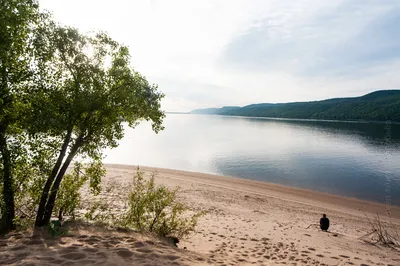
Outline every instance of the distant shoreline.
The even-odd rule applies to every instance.
[[[208,114],[183,113],[172,113],[175,114],[186,114],[200,116],[217,116],[222,117],[243,118],[247,118],[263,120],[268,120],[289,121],[294,121],[315,122],[327,122],[331,123],[335,122],[346,123],[350,123],[371,124],[385,124],[389,122],[393,125],[400,125],[400,122],[392,121],[383,121],[375,120],[377,121],[361,120],[339,120],[317,119],[306,119],[290,118],[268,117],[247,116],[233,115]]]
[[[400,90],[378,90],[359,97],[335,98],[317,101],[277,103],[259,103],[242,106],[224,106],[220,108],[205,108],[192,110],[190,114],[211,114],[233,116],[258,117],[267,117],[297,119],[313,119],[347,121],[365,121],[380,122],[393,121],[400,122]]]
[[[167,114],[191,114],[188,112],[164,112]]]

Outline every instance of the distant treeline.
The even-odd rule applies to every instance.
[[[305,119],[343,120],[387,121],[400,122],[400,90],[383,90],[370,93],[360,97],[326,99],[328,100],[305,102],[281,103],[274,104],[272,103],[266,103],[254,104],[242,107],[230,106],[219,108],[198,109],[189,113],[194,114],[207,114],[237,116],[262,117]]]

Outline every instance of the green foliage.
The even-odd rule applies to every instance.
[[[69,163],[77,156],[100,160],[105,147],[117,147],[117,140],[123,138],[125,123],[134,128],[141,120],[151,120],[154,132],[164,129],[161,124],[165,114],[160,110],[160,102],[164,95],[159,92],[156,85],[150,85],[147,80],[130,66],[130,57],[128,47],[119,44],[102,32],[91,35],[81,34],[77,29],[52,25],[46,34],[43,33],[44,43],[54,50],[51,57],[39,65],[41,74],[46,77],[41,79],[38,86],[31,88],[37,107],[32,114],[32,122],[29,130],[41,132],[51,137],[55,136],[64,138],[63,142],[69,150],[60,148],[59,160],[64,161],[62,165],[55,165],[53,171],[56,175],[50,175],[46,182],[53,186],[45,186],[42,196],[45,200],[49,193],[48,202],[41,200],[38,213],[37,224],[47,223],[50,217],[44,214],[53,212],[54,200],[57,196],[58,190]],[[97,179],[90,179],[94,186]]]
[[[37,130],[59,134],[72,130],[74,138],[69,141],[74,144],[81,137],[80,154],[98,159],[102,149],[108,147],[116,147],[118,139],[122,138],[124,130],[123,123],[126,122],[129,126],[134,127],[142,120],[153,120],[153,127],[156,132],[163,129],[162,122],[164,114],[160,109],[160,101],[164,95],[158,91],[156,85],[150,85],[147,80],[130,66],[130,57],[128,47],[119,44],[102,32],[91,35],[83,35],[75,28],[54,26],[47,36],[50,49],[55,49],[53,56],[50,61],[43,65],[43,75],[47,75],[46,79],[41,81],[41,85],[33,89],[33,94],[37,96],[36,101],[39,107],[38,112],[34,112],[33,120]],[[55,68],[59,71],[51,71]]]
[[[31,136],[25,133],[18,135],[18,142],[20,145],[13,148],[14,162],[13,175],[16,183],[15,192],[16,216],[22,216],[26,219],[32,220],[40,200],[40,196],[45,182],[51,171],[54,162],[54,158],[58,152],[57,141],[54,139],[49,139],[42,135]]]
[[[48,226],[48,230],[50,235],[54,237],[57,237],[65,235],[67,232],[62,228],[62,224],[61,221],[55,220],[53,220]]]
[[[89,191],[93,195],[98,195],[101,190],[101,180],[105,173],[105,168],[101,162],[95,161],[89,164],[75,163],[74,168],[65,177],[60,187],[59,194],[57,198],[54,211],[57,213],[61,210],[65,216],[75,217],[77,210],[81,209],[82,194],[81,193],[83,187],[87,186]],[[15,195],[16,215],[15,222],[20,227],[29,227],[32,223],[35,217],[37,208],[43,188],[44,183],[47,177],[47,172],[41,172],[39,168],[34,168],[33,165],[38,162],[30,160],[20,171],[16,171],[14,176],[20,186],[15,189]],[[27,176],[30,178],[25,178]]]
[[[79,190],[87,183],[94,196],[100,193],[101,176],[106,173],[101,163],[102,151],[107,147],[116,147],[118,142],[124,135],[124,125],[134,127],[144,120],[151,121],[155,133],[163,129],[162,122],[165,116],[160,103],[164,96],[158,89],[157,85],[151,84],[131,66],[129,51],[127,47],[118,43],[102,32],[90,34],[82,34],[76,28],[58,26],[49,15],[39,11],[38,0],[7,0],[0,2],[0,189],[2,195],[0,202],[0,222],[7,221],[6,231],[13,228],[13,221],[31,220],[33,211],[38,210],[37,221],[47,223],[54,209],[73,216],[81,201]],[[82,173],[83,165],[76,164],[72,172],[67,172],[69,165],[77,157],[95,161]],[[0,223],[1,230],[4,223]]]
[[[215,108],[195,110],[190,113],[196,114],[213,114],[238,116],[261,117],[291,118],[298,119],[314,119],[337,120],[356,120],[379,121],[385,121],[389,120],[395,122],[400,122],[400,90],[388,90],[386,91],[377,91],[360,97],[350,98],[341,98],[310,102],[302,102],[275,104],[266,103],[262,104],[254,104],[242,107],[233,107]]]
[[[128,208],[121,221],[123,226],[149,231],[161,236],[174,236],[178,238],[182,238],[194,232],[198,219],[203,213],[197,213],[192,215],[188,215],[189,209],[186,205],[177,201],[176,196],[178,189],[171,190],[164,186],[155,186],[155,177],[153,174],[148,181],[144,177],[144,173],[139,170],[133,177],[131,189],[128,196]]]
[[[14,159],[13,151],[9,146],[11,141],[16,145],[15,139],[10,136],[20,133],[21,129],[27,120],[24,115],[30,105],[22,100],[26,92],[25,88],[31,80],[32,72],[32,47],[31,36],[35,29],[36,24],[40,17],[37,1],[31,0],[7,0],[0,2],[0,159],[1,171],[0,176],[2,185],[1,192],[0,231],[7,231],[14,228],[15,210],[14,196],[15,182],[13,175]]]
[[[100,193],[101,189],[100,185],[101,183],[101,179],[105,174],[105,168],[101,162],[93,162],[86,167],[80,163],[75,163],[72,173],[66,174],[61,184],[55,204],[54,211],[57,213],[62,211],[63,215],[70,216],[74,219],[76,214],[77,209],[81,207],[81,190],[83,186],[87,183],[89,183],[89,187],[92,194],[97,195]]]
[[[101,191],[101,181],[103,177],[104,177],[106,173],[106,169],[101,161],[96,161],[92,163],[85,169],[85,175],[89,180],[89,186],[92,194],[94,195],[98,195]]]
[[[150,232],[161,237],[176,237],[179,239],[186,237],[194,232],[198,219],[205,213],[192,211],[185,205],[177,200],[177,195],[178,189],[171,190],[164,186],[157,186],[155,183],[155,174],[151,175],[150,178],[146,178],[143,172],[138,169],[136,173],[133,177],[132,182],[127,191],[120,188],[120,184],[112,183],[104,187],[104,195],[86,199],[87,205],[82,207],[87,211],[83,217],[88,222],[99,222],[113,225],[114,226]]]

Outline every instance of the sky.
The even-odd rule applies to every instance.
[[[230,106],[242,106],[253,103],[307,101],[338,97],[359,96],[380,89],[400,88],[400,1],[396,0],[236,0],[136,0],[38,0],[42,8],[51,11],[60,23],[78,28],[84,32],[96,30],[105,31],[115,40],[129,46],[133,66],[152,83],[158,84],[159,88],[166,95],[161,107],[166,111],[188,111],[198,108]]]

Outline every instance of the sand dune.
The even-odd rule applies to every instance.
[[[156,168],[140,167],[144,172],[157,172],[156,182],[171,187],[181,186],[179,198],[195,210],[207,211],[206,215],[200,219],[197,232],[191,237],[180,242],[179,248],[175,248],[148,236],[132,233],[110,231],[101,228],[84,226],[73,230],[75,236],[54,240],[36,236],[32,238],[25,234],[11,234],[0,241],[0,264],[15,264],[32,263],[38,265],[50,264],[75,265],[93,264],[114,265],[274,265],[278,264],[303,265],[400,265],[400,251],[367,244],[359,239],[369,231],[370,227],[365,218],[365,214],[371,217],[375,212],[385,216],[387,210],[391,211],[391,221],[400,233],[400,208],[376,203],[254,181],[235,178]],[[131,176],[136,170],[134,166],[107,165],[107,176],[104,182],[118,182],[121,193],[125,193]],[[321,232],[314,224],[318,223],[322,213],[326,213],[331,221],[330,233]]]
[[[5,265],[113,265],[203,265],[205,260],[202,256],[188,251],[175,248],[166,243],[149,236],[147,237],[141,234],[132,232],[119,232],[115,230],[108,230],[100,226],[78,224],[74,224],[66,227],[73,234],[57,238],[50,237],[46,231],[38,230],[32,233],[12,233],[1,239],[0,244],[0,264]]]

